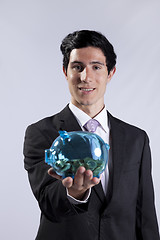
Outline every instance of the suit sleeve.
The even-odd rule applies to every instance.
[[[71,216],[82,213],[87,210],[88,203],[82,204],[74,205],[70,203],[67,197],[66,189],[62,184],[60,180],[55,179],[48,175],[47,171],[50,167],[45,163],[45,149],[50,148],[52,142],[38,127],[34,125],[30,125],[26,131],[24,145],[24,166],[28,173],[29,180],[33,193],[37,200],[40,208],[43,214],[51,221],[57,222],[61,220],[61,218],[65,218],[67,216]],[[55,130],[55,137],[57,133]]]
[[[149,240],[153,239],[156,240],[160,240],[157,221],[155,208],[154,199],[154,192],[151,173],[151,155],[148,136],[145,134],[144,148],[143,149],[141,165],[140,171],[139,188],[138,198],[137,205],[137,229],[136,227],[137,235],[137,239],[140,240]]]

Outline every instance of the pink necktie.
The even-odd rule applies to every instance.
[[[94,133],[96,130],[99,124],[100,126],[100,124],[97,120],[93,119],[90,119],[84,126],[85,129],[90,132]]]

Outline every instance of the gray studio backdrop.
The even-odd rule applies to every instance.
[[[20,240],[34,240],[38,227],[40,214],[38,205],[31,192],[26,173],[23,167],[23,153],[22,155],[24,133],[27,126],[32,123],[46,116],[51,115],[62,109],[70,100],[67,84],[62,71],[62,58],[59,48],[61,41],[68,33],[78,29],[90,29],[97,30],[106,35],[113,44],[118,57],[117,72],[107,88],[105,99],[108,110],[114,115],[145,130],[149,134],[153,161],[152,170],[155,192],[155,199],[158,218],[160,223],[160,163],[159,159],[160,111],[160,30],[159,26],[160,20],[160,0],[114,0],[110,1],[104,0],[83,0],[79,1],[71,0],[66,1],[40,0],[0,0],[0,126],[1,167],[0,174],[1,182],[0,195],[0,239],[5,240],[15,239]]]

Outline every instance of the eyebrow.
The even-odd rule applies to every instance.
[[[71,64],[76,64],[74,63],[82,64],[84,64],[80,61],[75,61],[71,62]]]
[[[104,66],[105,66],[104,63],[97,61],[93,61],[89,63],[92,64],[98,64]],[[71,64],[75,64],[76,63],[81,64],[85,64],[83,62],[79,61],[74,61],[72,62],[71,63]]]
[[[104,66],[104,63],[97,61],[92,61],[91,64],[98,64]]]

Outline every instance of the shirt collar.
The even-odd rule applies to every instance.
[[[72,111],[81,127],[82,129],[85,124],[85,123],[91,119],[92,118],[80,109],[74,105],[70,102],[69,105],[70,110]],[[102,128],[103,128],[105,132],[109,132],[109,128],[107,112],[106,107],[104,107],[102,111],[93,119],[96,119],[100,123]]]

